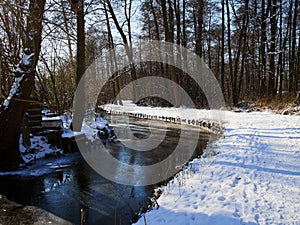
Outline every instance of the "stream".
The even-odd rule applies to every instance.
[[[82,215],[84,215],[86,224],[93,225],[106,225],[131,224],[134,220],[134,214],[139,212],[141,208],[149,206],[154,189],[158,184],[146,186],[128,186],[115,183],[101,176],[92,169],[85,161],[79,152],[56,157],[52,157],[38,160],[33,163],[11,171],[0,172],[0,194],[5,195],[8,199],[24,205],[32,205],[38,207],[54,214],[74,224],[80,224]],[[177,144],[181,131],[178,126],[169,123],[162,126],[162,122],[155,121],[151,123],[151,128],[159,139],[161,133],[166,133],[165,138],[156,149],[148,152],[135,151],[122,145],[122,141],[114,143],[107,144],[110,154],[119,160],[126,163],[144,165],[149,165],[159,161],[167,157],[173,151]],[[130,118],[130,128],[136,138],[142,139],[149,135],[149,125],[143,120]],[[201,132],[199,137],[197,146],[193,158],[200,156],[213,136],[206,132]],[[187,129],[191,136],[195,135],[195,128],[187,126],[183,129]],[[124,124],[113,125],[115,130],[122,129]],[[190,141],[188,138],[185,142],[187,147]]]

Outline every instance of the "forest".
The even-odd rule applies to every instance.
[[[0,224],[112,224],[153,224],[300,224],[300,171],[300,9],[299,0],[70,0],[0,0]]]
[[[116,46],[125,44],[132,48],[132,42],[141,39],[162,40],[181,45],[193,51],[202,58],[215,74],[222,88],[226,101],[230,105],[235,105],[241,100],[271,99],[285,95],[295,96],[299,88],[299,59],[300,55],[299,4],[297,0],[230,1],[180,0],[142,1],[136,2],[131,0],[121,1],[114,1],[86,0],[82,3],[84,8],[85,28],[84,34],[85,42],[85,63],[80,67],[85,67],[92,63],[98,55]],[[47,93],[45,101],[49,104],[54,105],[61,112],[70,108],[76,80],[76,52],[81,50],[76,48],[77,38],[76,14],[69,1],[55,1],[51,0],[46,2],[43,11],[42,31],[40,34],[42,42],[35,75],[34,95],[41,98],[41,94]],[[29,1],[25,0],[6,1],[2,0],[0,7],[1,12],[0,31],[1,99],[7,97],[16,74],[16,68],[21,59],[27,37],[26,24],[28,25]]]
[[[34,95],[40,99],[44,96],[47,103],[56,107],[58,111],[63,112],[71,107],[72,99],[76,82],[76,58],[77,50],[76,45],[78,37],[77,33],[78,11],[71,8],[83,3],[84,34],[81,38],[85,44],[85,62],[83,67],[87,67],[102,53],[119,45],[129,45],[129,52],[139,40],[162,40],[186,47],[202,57],[218,79],[228,105],[235,105],[242,100],[256,100],[261,99],[269,101],[275,98],[290,96],[294,97],[299,90],[300,58],[300,44],[299,5],[298,0],[254,0],[240,1],[224,0],[220,1],[190,0],[111,1],[89,0],[73,4],[68,1],[60,1],[50,0],[45,2],[42,25],[40,54],[35,73]],[[3,0],[0,6],[1,13],[0,24],[0,46],[1,96],[2,100],[8,95],[16,74],[16,69],[21,59],[28,34],[28,23],[29,5],[36,1],[20,0],[9,1]],[[126,76],[134,79],[133,66]],[[173,80],[182,81],[174,76],[169,73]]]
[[[112,102],[123,86],[140,77],[152,75],[163,76],[175,82],[188,92],[198,108],[207,107],[204,94],[184,73],[168,65],[146,62],[142,65],[136,65],[133,58],[133,53],[140,41],[157,40],[172,43],[188,49],[203,59],[218,80],[228,106],[236,106],[242,101],[261,102],[269,105],[272,101],[281,102],[294,101],[299,93],[300,69],[300,45],[299,0],[248,0],[244,1],[234,0],[211,1],[201,0],[154,0],[140,1],[126,0],[122,1],[84,0],[58,1],[54,0],[0,0],[0,61],[1,111],[0,122],[2,129],[0,137],[4,140],[12,139],[10,143],[15,143],[20,132],[13,127],[21,127],[27,103],[32,102],[45,103],[61,114],[71,109],[75,90],[86,68],[100,56],[112,49],[116,49],[120,46],[125,46],[125,55],[120,59],[129,61],[129,66],[112,75],[109,73],[118,67],[120,57],[113,55],[107,60],[105,70],[110,79],[100,103]],[[177,60],[174,56],[173,61]]]

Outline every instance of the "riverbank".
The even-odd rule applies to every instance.
[[[0,195],[0,225],[12,225],[21,224],[44,225],[54,224],[65,225],[71,225],[71,223],[60,218],[50,213],[36,207],[32,206],[23,206],[19,204],[13,202],[6,199],[4,196]]]
[[[92,169],[86,162],[79,152],[55,157],[46,158],[34,161],[30,164],[14,170],[0,172],[0,192],[9,199],[24,205],[33,205],[37,207],[48,211],[61,218],[65,219],[73,224],[80,224],[80,210],[85,208],[86,214],[86,224],[103,224],[108,225],[125,224],[129,224],[137,219],[140,212],[144,212],[155,201],[153,197],[153,191],[158,186],[154,185],[132,187],[115,183],[112,180],[106,179]],[[181,127],[177,124],[169,124],[161,122],[130,118],[121,124],[123,117],[114,117],[120,122],[114,126],[116,132],[120,131],[119,141],[105,143],[107,148],[112,156],[124,163],[138,165],[150,165],[156,163],[171,154],[174,146],[178,145],[178,134],[184,129],[188,137],[195,137],[198,129],[187,126]],[[160,145],[152,152],[146,152],[136,151],[121,145],[124,140],[131,140],[133,136],[140,138],[142,145],[150,133],[151,128],[151,136],[154,140],[159,141]],[[196,138],[186,138],[181,148],[194,150],[191,144],[194,140],[198,140],[197,147],[197,151],[194,152],[196,157],[200,155],[211,139],[210,132],[202,131],[200,141]],[[119,176],[125,177],[126,171],[119,168],[110,167],[110,173],[116,175],[112,179],[116,178]],[[133,173],[129,173],[126,179],[139,176]],[[91,144],[91,148],[101,145],[99,141]],[[130,129],[131,133],[123,132],[124,128]],[[3,225],[8,221],[4,219]],[[92,130],[86,132],[91,133]],[[160,137],[164,137],[163,141]]]
[[[236,113],[224,111],[223,115],[225,131],[224,138],[213,143],[208,147],[207,152],[212,150],[218,153],[215,157],[205,153],[201,159],[196,159],[170,183],[165,187],[161,188],[163,194],[158,200],[159,208],[143,215],[137,225],[175,224],[197,225],[205,224],[300,224],[300,175],[300,117],[280,115],[269,112]],[[168,110],[159,109],[161,115],[166,115]],[[186,109],[186,114],[193,114],[193,110]],[[207,111],[199,110],[200,114],[205,115]]]
[[[147,115],[160,117],[164,116],[179,117],[187,121],[193,119],[220,122],[225,129],[223,138],[209,145],[206,152],[200,159],[196,159],[172,181],[165,187],[160,188],[163,194],[158,200],[159,208],[143,215],[137,224],[141,225],[172,224],[176,225],[223,224],[300,224],[300,218],[298,213],[300,209],[300,164],[300,117],[296,115],[280,115],[273,111],[252,110],[218,111],[201,110],[181,108],[163,108],[141,107],[125,102],[124,106],[117,106],[109,105],[105,108],[113,111]],[[212,152],[217,154],[209,154]]]

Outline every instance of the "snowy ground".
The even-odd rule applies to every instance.
[[[163,194],[158,200],[159,208],[146,213],[137,224],[141,225],[145,224],[150,225],[162,224],[185,225],[218,224],[300,224],[300,117],[277,115],[270,112],[240,113],[224,112],[223,117],[225,129],[225,134],[224,138],[212,143],[207,150],[213,149],[218,155],[197,159],[190,163],[189,167],[178,175],[168,186],[162,188]],[[114,110],[120,111],[141,112],[154,115],[168,115],[177,110],[173,109],[158,109],[146,107],[135,107],[131,106],[115,106]],[[198,116],[208,118],[208,111],[198,111]],[[194,110],[185,109],[185,116],[195,114]],[[112,109],[113,106],[106,106]]]
[[[51,155],[62,154],[63,152],[62,150],[48,143],[46,138],[42,136],[31,136],[30,138],[31,146],[29,147],[24,147],[22,143],[22,135],[20,138],[20,151],[22,156],[25,163],[28,163],[34,160],[43,158],[47,156],[47,155]]]
[[[44,116],[41,121],[57,121],[61,120],[62,132],[62,138],[71,138],[77,136],[84,135],[88,140],[92,142],[99,138],[98,132],[104,135],[106,131],[110,136],[106,139],[111,138],[115,138],[109,126],[108,121],[104,120],[103,118],[99,116],[95,119],[95,115],[92,111],[91,116],[90,116],[84,120],[82,127],[82,132],[74,132],[70,129],[70,125],[72,121],[71,115],[67,114],[60,116],[56,116],[52,117],[48,116]],[[64,151],[56,146],[50,144],[46,137],[42,136],[30,136],[30,141],[31,145],[28,147],[23,146],[23,139],[21,134],[19,141],[21,154],[25,163],[28,163],[38,159],[41,159],[51,155],[63,154]],[[44,110],[43,113],[46,114],[50,114],[54,112],[48,110]]]

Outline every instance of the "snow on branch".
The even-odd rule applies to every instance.
[[[26,74],[28,73],[28,69],[32,68],[31,67],[31,64],[35,54],[33,53],[29,54],[25,54],[20,62],[16,72],[22,75],[20,76],[15,78],[13,83],[9,94],[7,98],[4,102],[3,105],[5,108],[6,109],[8,108],[9,104],[13,97],[18,96],[16,97],[20,96],[20,90],[21,82]]]
[[[20,84],[22,80],[25,75],[24,73],[21,77],[16,77],[10,91],[9,95],[6,100],[5,100],[3,104],[5,108],[6,110],[7,108],[8,107],[10,102],[14,96],[18,96],[18,95]]]
[[[17,72],[21,74],[26,73],[28,73],[27,69],[31,68],[31,64],[35,54],[33,53],[29,54],[25,54],[22,59],[16,71]]]

